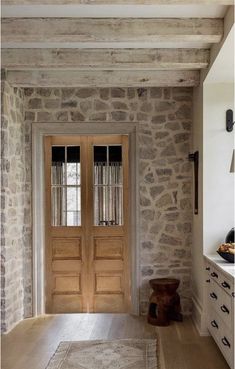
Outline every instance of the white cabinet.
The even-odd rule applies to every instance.
[[[216,258],[205,257],[205,274],[206,288],[207,310],[207,327],[210,333],[219,347],[231,369],[234,369],[234,302],[235,298],[234,289],[234,266],[220,261],[216,263]]]

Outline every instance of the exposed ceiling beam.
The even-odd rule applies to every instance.
[[[101,19],[57,18],[6,18],[2,20],[2,42],[14,43],[27,42],[98,42],[153,42],[197,42],[216,43],[221,40],[223,33],[223,19],[199,19],[195,18],[187,19],[125,19],[121,18]]]
[[[206,68],[209,63],[210,51],[206,49],[116,49],[29,49],[2,49],[2,67],[9,69],[38,69],[43,68],[48,69],[52,68],[59,69],[81,69],[104,70],[111,70],[130,69],[145,70],[149,69],[153,70],[166,69],[172,70],[193,69],[197,69]]]
[[[2,0],[2,5],[21,5],[25,4],[34,5],[46,4],[57,5],[66,5],[70,4],[75,5],[80,4],[97,5],[101,4],[102,5],[126,4],[135,5],[193,5],[207,4],[210,5],[233,5],[235,0],[115,0],[115,2],[112,0]]]
[[[197,86],[199,83],[199,71],[57,71],[42,71],[37,70],[33,71],[5,71],[5,78],[12,86],[29,87],[110,87],[152,87],[157,86],[161,87],[188,86]]]

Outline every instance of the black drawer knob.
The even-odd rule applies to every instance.
[[[210,283],[210,279],[208,279],[207,278],[206,283]]]
[[[230,289],[230,285],[225,281],[220,284],[225,288],[226,288]]]
[[[229,309],[224,305],[223,305],[220,307],[221,309],[224,313],[228,313],[229,315]]]
[[[206,271],[210,271],[210,267],[206,267]]]
[[[214,272],[212,272],[211,275],[213,277],[218,278],[218,274]]]
[[[214,293],[210,293],[210,297],[214,299],[217,299],[217,295],[213,292]]]
[[[230,347],[230,343],[229,342],[226,338],[227,337],[223,337],[221,340],[224,345],[225,346],[226,346]]]
[[[215,320],[211,321],[212,328],[213,327],[218,328],[218,325],[216,321]]]

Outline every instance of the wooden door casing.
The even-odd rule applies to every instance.
[[[128,312],[130,308],[130,286],[128,241],[128,208],[128,136],[47,136],[45,140],[45,160],[46,194],[45,198],[46,218],[46,313],[106,312]],[[80,146],[81,156],[81,203],[82,207],[81,226],[66,227],[60,226],[51,226],[51,185],[50,181],[51,175],[50,169],[51,165],[51,145],[73,145]],[[123,208],[124,224],[120,226],[95,226],[93,208],[93,146],[118,144],[122,145],[123,169]]]

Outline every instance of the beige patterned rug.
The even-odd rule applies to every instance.
[[[153,339],[122,339],[124,340],[101,341],[88,341],[66,342],[61,342],[58,347],[55,353],[51,359],[46,369],[159,369],[158,362],[157,345],[157,341]]]

